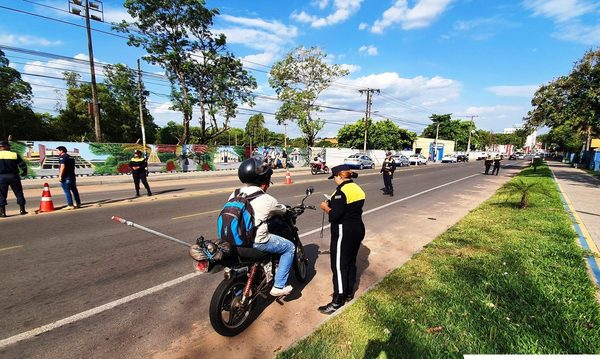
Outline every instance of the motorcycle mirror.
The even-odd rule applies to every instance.
[[[310,186],[306,189],[306,194],[307,196],[311,195],[314,191],[314,187]]]

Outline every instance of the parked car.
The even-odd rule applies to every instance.
[[[444,155],[441,160],[442,163],[454,163],[458,162],[457,159],[458,158],[454,155]]]
[[[410,161],[408,157],[405,156],[400,154],[401,155],[393,155],[392,158],[395,163],[397,167],[403,167],[408,166],[410,165]]]
[[[411,165],[427,165],[428,160],[421,154],[414,154],[409,157],[409,161]]]
[[[369,168],[374,168],[374,162],[369,156],[365,155],[358,154],[354,154],[344,159],[344,164],[349,166],[351,168],[356,168],[360,169]]]
[[[508,159],[511,160],[515,160],[517,159],[517,155],[515,154],[511,154]]]

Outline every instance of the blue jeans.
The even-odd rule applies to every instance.
[[[75,178],[66,178],[61,181],[61,186],[63,190],[66,197],[67,205],[69,206],[73,206],[73,198],[75,199],[75,202],[78,207],[81,207],[81,202],[78,190],[76,186],[76,182]],[[73,196],[71,194],[72,191]]]
[[[253,247],[264,252],[278,254],[280,254],[279,264],[274,279],[274,287],[281,288],[285,288],[294,257],[295,247],[292,242],[282,237],[273,234],[269,234],[269,240],[265,243],[254,243]]]

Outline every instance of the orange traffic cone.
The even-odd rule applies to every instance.
[[[286,184],[292,184],[293,182],[291,178],[291,177],[290,173],[289,168],[286,173],[285,185]]]
[[[50,212],[54,211],[54,207],[51,196],[48,183],[44,183],[44,188],[40,204],[39,212]]]

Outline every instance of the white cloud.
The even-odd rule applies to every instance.
[[[317,7],[322,10],[323,9],[325,9],[328,5],[329,4],[329,0],[314,0],[312,3],[312,5]]]
[[[527,9],[532,10],[535,16],[542,16],[551,18],[558,22],[563,22],[597,11],[600,6],[597,2],[595,3],[590,1],[580,0],[525,0],[523,4]]]
[[[311,27],[318,28],[333,25],[345,21],[359,10],[363,0],[334,0],[332,5],[333,9],[333,13],[324,17],[309,14],[303,11],[299,13],[294,12],[290,16],[297,21],[303,23],[310,23]],[[320,5],[325,2],[325,5],[319,9],[324,9],[327,5],[327,1],[322,1]]]
[[[349,64],[341,64],[340,67],[349,71],[350,73],[351,74],[357,72],[361,70],[361,67],[357,65]]]
[[[491,92],[498,96],[507,97],[526,97],[531,98],[539,87],[538,85],[521,85],[517,86],[492,86],[485,89]]]
[[[278,57],[288,45],[292,44],[298,35],[298,29],[294,26],[288,26],[276,21],[268,21],[261,19],[253,18],[237,17],[229,15],[222,15],[218,18],[225,21],[225,25],[221,28],[212,30],[216,33],[223,33],[226,35],[228,44],[238,44],[251,49],[261,51],[258,53],[244,56],[243,59],[256,64],[269,65]]]
[[[370,56],[374,56],[378,55],[378,49],[375,47],[371,45],[367,46],[364,45],[360,47],[358,51],[362,54],[366,54]]]
[[[561,40],[562,40],[584,44],[584,45],[595,46],[600,42],[600,25],[592,25],[590,26],[584,25],[575,20],[567,24],[559,26],[558,30],[551,35]]]
[[[413,8],[408,8],[408,0],[396,0],[393,6],[386,10],[383,14],[381,19],[376,20],[370,32],[381,34],[388,27],[398,24],[405,30],[427,27],[442,13],[443,13],[453,0],[418,0]]]
[[[44,47],[61,45],[64,43],[59,40],[54,40],[54,41],[39,37],[35,36],[0,33],[0,43],[10,46],[46,46]]]
[[[368,24],[363,22],[362,21],[359,25],[358,29],[362,31],[363,30],[367,29],[368,28]]]

